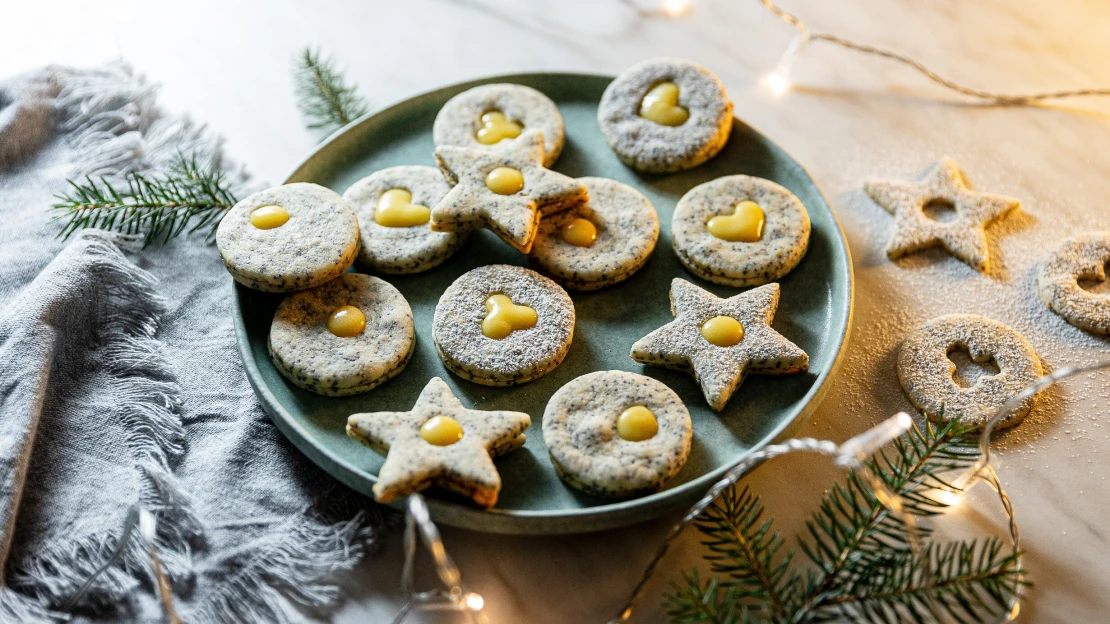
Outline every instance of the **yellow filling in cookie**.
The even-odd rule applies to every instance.
[[[756,202],[745,200],[738,203],[735,207],[734,213],[730,215],[718,215],[709,220],[707,228],[712,235],[720,239],[731,242],[757,242],[762,239],[765,223],[765,212]]]
[[[397,188],[388,190],[380,196],[374,215],[375,222],[384,227],[411,227],[427,224],[430,219],[430,209],[426,206],[412,203],[412,193],[405,189]]]
[[[349,305],[345,305],[334,311],[330,316],[327,323],[327,327],[330,332],[336,336],[341,337],[353,337],[362,333],[366,325],[366,319],[364,314],[359,308]]]
[[[485,145],[493,145],[504,139],[510,139],[518,137],[523,129],[523,125],[516,121],[508,119],[500,110],[492,110],[483,114],[480,119],[483,125],[476,133],[476,140]]]
[[[701,334],[710,343],[719,347],[733,347],[744,339],[744,329],[741,323],[733,317],[725,316],[715,316],[704,323],[701,327]]]
[[[252,225],[259,229],[267,230],[279,227],[285,224],[289,219],[289,214],[283,207],[271,204],[261,206],[252,211],[249,218]]]
[[[593,245],[597,237],[597,229],[595,225],[587,219],[581,218],[576,218],[571,221],[562,227],[561,234],[562,239],[569,244],[579,247],[589,247]]]
[[[641,103],[640,116],[661,125],[670,126],[679,126],[685,123],[689,116],[689,111],[684,107],[678,105],[679,93],[679,86],[672,82],[664,82],[655,86],[646,94]]]
[[[623,439],[630,441],[642,441],[654,437],[658,431],[658,420],[652,411],[645,406],[639,405],[624,410],[619,416],[617,422],[618,435]]]
[[[463,438],[464,432],[459,422],[453,418],[446,416],[434,416],[428,420],[421,426],[420,433],[421,438],[431,444],[438,446],[448,446],[457,442]]]
[[[507,295],[496,293],[487,298],[485,302],[487,313],[482,322],[482,333],[487,337],[500,340],[509,336],[513,331],[527,329],[535,326],[538,319],[537,311],[528,306],[515,304]]]
[[[495,168],[488,173],[485,181],[488,189],[497,194],[504,195],[512,195],[522,190],[524,186],[524,178],[521,172],[514,168],[504,166]]]

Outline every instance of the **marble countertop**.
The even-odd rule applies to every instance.
[[[949,94],[901,66],[816,43],[795,64],[796,88],[777,98],[759,84],[790,40],[791,31],[752,0],[695,0],[688,16],[644,16],[655,5],[645,0],[569,0],[553,3],[500,0],[321,1],[146,3],[136,0],[41,2],[6,8],[1,76],[51,63],[87,66],[122,57],[162,87],[162,103],[174,112],[185,112],[227,137],[227,151],[260,178],[277,183],[314,148],[319,137],[305,130],[293,99],[290,69],[297,50],[318,45],[342,61],[351,80],[379,106],[440,85],[498,73],[563,70],[615,73],[644,58],[667,55],[696,59],[716,72],[730,89],[737,116],[771,137],[807,166],[837,212],[852,248],[857,282],[855,325],[845,364],[819,411],[798,435],[844,440],[895,411],[910,408],[896,381],[893,356],[906,333],[930,318],[952,311],[981,313],[1011,324],[1027,335],[1050,368],[1110,354],[1110,340],[1086,335],[1045,312],[1029,284],[1035,262],[1051,242],[1081,231],[1110,228],[1110,99],[1062,101],[1036,107],[986,106]],[[1110,609],[1110,545],[1107,538],[1110,374],[1077,379],[1051,394],[1022,427],[1001,439],[1000,475],[1015,502],[1034,588],[1022,610],[1023,622],[1099,622]],[[1110,32],[1110,9],[1096,0],[889,1],[843,0],[823,3],[786,2],[813,28],[909,53],[945,76],[985,89],[1017,92],[1110,84],[1105,33]],[[618,609],[674,517],[600,534],[543,538],[501,537],[444,528],[444,538],[469,584],[484,596],[492,623],[604,622]],[[938,251],[892,264],[883,251],[893,220],[860,191],[869,177],[912,178],[945,153],[961,164],[975,186],[1022,200],[1022,214],[992,229],[992,250],[1000,261],[996,273],[985,277]],[[745,481],[764,501],[787,533],[794,532],[838,473],[820,459],[791,457],[763,467]],[[403,601],[397,582],[402,554],[398,535],[344,581],[351,597],[335,620],[344,623],[389,621]],[[943,522],[942,531],[962,535],[1002,534],[1001,516],[987,486],[981,486]],[[700,561],[697,537],[692,531],[680,539],[647,593],[635,622],[661,621],[660,597],[672,578]],[[17,25],[52,22],[51,38]]]

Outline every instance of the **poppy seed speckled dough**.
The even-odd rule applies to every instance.
[[[352,438],[387,456],[373,487],[376,501],[386,503],[432,486],[438,486],[471,498],[475,503],[488,508],[496,503],[501,486],[501,479],[492,459],[523,446],[526,440],[525,432],[532,422],[529,415],[521,412],[476,410],[465,408],[441,378],[433,377],[423,389],[412,410],[405,412],[381,412],[354,414],[349,417],[346,432]],[[462,434],[454,443],[436,444],[428,441],[421,436],[421,428],[434,417],[451,419],[459,424]]]
[[[490,265],[474,269],[462,275],[445,290],[436,307],[432,330],[433,339],[438,355],[448,369],[463,378],[483,385],[504,386],[522,383],[535,379],[554,369],[564,358],[572,341],[575,319],[575,309],[569,295],[555,282],[531,270],[511,265]],[[512,331],[505,339],[488,338],[482,331],[482,324],[487,314],[486,301],[490,296],[498,293],[506,295],[516,305],[528,306],[535,310],[537,318],[534,327]]]
[[[724,86],[714,74],[699,64],[682,59],[660,58],[642,62],[625,70],[606,88],[598,107],[598,121],[605,139],[619,158],[630,167],[645,172],[673,172],[698,166],[717,154],[727,142],[733,123],[732,105]],[[644,98],[654,86],[670,81],[679,87],[678,104],[688,110],[689,116],[682,125],[670,126],[660,124],[640,116],[640,109]]]
[[[897,367],[900,383],[911,402],[931,420],[942,423],[957,420],[966,425],[983,427],[999,408],[1042,375],[1040,360],[1033,348],[1021,334],[1005,324],[978,315],[954,314],[937,318],[917,329],[906,338],[898,354]],[[981,377],[970,387],[960,387],[953,378],[957,368],[948,355],[956,349],[966,349],[974,362],[983,363],[993,359],[1000,370],[999,374]],[[1000,422],[999,429],[1019,424],[1031,410],[1035,397],[1030,396]]]
[[[489,148],[475,137],[484,124],[481,119],[482,115],[493,110],[503,113],[506,119],[517,122],[525,129],[534,128],[542,131],[544,139],[544,166],[550,167],[557,159],[563,148],[565,140],[565,130],[563,118],[556,104],[540,91],[523,85],[511,84],[489,84],[472,88],[453,97],[441,108],[433,124],[433,140],[437,147],[448,145],[479,149]]]
[[[578,178],[588,188],[590,199],[587,203],[542,219],[529,258],[531,265],[567,288],[586,291],[599,289],[619,282],[631,276],[647,262],[657,242],[659,231],[658,217],[650,201],[636,189],[616,181],[597,177]],[[589,220],[596,227],[596,240],[587,248],[568,243],[562,236],[563,228],[572,221],[579,218]]]
[[[682,264],[695,275],[712,282],[732,286],[755,286],[780,279],[796,267],[807,251],[811,226],[808,214],[803,204],[793,193],[772,181],[745,175],[734,175],[715,179],[693,188],[679,200],[672,217],[672,239],[675,252]],[[761,239],[755,242],[732,242],[714,236],[708,229],[708,223],[713,217],[733,214],[738,203],[746,200],[753,201],[763,210],[765,222]]]
[[[1041,298],[1051,309],[1073,325],[1087,331],[1100,334],[1110,334],[1110,294],[1101,294],[1088,291],[1079,285],[1079,280],[1093,280],[1102,282],[1107,280],[1106,266],[1110,259],[1110,232],[1098,232],[1076,236],[1063,242],[1041,265],[1038,280],[1038,291]]]
[[[412,313],[408,303],[397,289],[379,278],[361,274],[346,273],[323,285],[287,296],[278,307],[269,333],[268,346],[272,361],[279,372],[299,387],[322,395],[343,396],[368,391],[397,374],[404,368],[413,352],[415,337]],[[329,332],[328,321],[333,312],[344,306],[355,306],[365,315],[365,328],[357,336],[341,337]]]
[[[263,190],[240,201],[225,214],[217,228],[216,243],[227,269],[236,281],[252,289],[270,292],[291,292],[313,287],[335,278],[354,262],[359,246],[359,230],[357,218],[349,205],[335,191],[310,183],[295,183]],[[260,229],[251,223],[251,212],[268,204],[279,206],[289,214],[288,221],[271,229]]]
[[[675,476],[685,464],[691,447],[692,425],[688,411],[676,393],[655,379],[623,371],[598,371],[581,376],[569,382],[553,394],[545,409],[542,426],[544,441],[559,476],[571,486],[591,494],[608,497],[624,497],[644,495],[661,489],[665,482]],[[623,439],[617,429],[618,416],[633,406],[644,406],[652,412],[658,423],[658,430],[650,439],[635,441]]]
[[[468,231],[440,232],[432,231],[427,223],[405,227],[392,227],[380,225],[374,218],[382,194],[394,189],[402,189],[411,193],[411,203],[430,208],[438,204],[451,188],[437,168],[425,166],[397,166],[378,171],[352,185],[343,196],[358,216],[361,244],[358,259],[360,265],[372,271],[387,274],[404,274],[422,272],[437,266],[453,254],[468,236]]]

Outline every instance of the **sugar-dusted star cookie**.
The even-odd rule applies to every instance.
[[[680,278],[672,280],[670,295],[673,321],[654,331],[634,344],[629,355],[637,362],[692,372],[702,389],[707,402],[716,412],[721,410],[748,373],[771,374],[786,374],[802,372],[808,370],[808,354],[770,327],[778,304],[780,291],[777,283],[767,284],[724,300]]]
[[[423,389],[412,410],[405,412],[379,412],[354,414],[348,418],[347,435],[386,455],[373,490],[377,501],[385,503],[435,485],[467,496],[483,507],[491,507],[496,503],[502,481],[491,458],[522,447],[525,441],[524,432],[531,424],[529,414],[509,411],[479,411],[465,408],[442,379],[434,376]]]
[[[1000,195],[972,190],[955,162],[945,155],[921,181],[868,181],[863,189],[882,207],[895,216],[896,230],[888,245],[887,254],[892,259],[929,247],[941,245],[954,255],[981,272],[989,271],[989,254],[985,231],[986,226],[1019,207],[1020,201]],[[957,218],[949,222],[936,221],[925,214],[926,206],[937,202],[949,204],[954,208]]]
[[[526,130],[518,138],[481,149],[442,145],[435,150],[436,160],[445,177],[456,186],[432,209],[430,227],[436,231],[451,231],[475,226],[488,228],[516,249],[528,254],[535,236],[541,214],[549,214],[585,202],[588,198],[587,186],[581,182],[543,167],[544,153],[543,133],[537,130]]]

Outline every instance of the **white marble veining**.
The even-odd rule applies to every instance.
[[[315,146],[318,137],[304,130],[292,96],[290,66],[298,49],[317,44],[343,61],[350,78],[381,106],[429,88],[490,74],[542,70],[617,71],[643,58],[667,54],[695,59],[720,74],[736,104],[736,115],[776,140],[808,167],[838,212],[853,252],[857,279],[856,324],[846,364],[822,407],[800,434],[842,440],[909,404],[898,388],[893,364],[897,346],[912,327],[949,310],[981,313],[1013,324],[1025,332],[1051,367],[1110,352],[1110,341],[1085,335],[1038,311],[1039,301],[1022,296],[995,305],[991,292],[1033,295],[1025,283],[1041,239],[1110,226],[1110,100],[1067,101],[1036,107],[986,107],[950,95],[902,68],[817,43],[794,66],[798,88],[777,99],[761,88],[757,79],[774,65],[791,32],[751,0],[695,0],[692,13],[680,18],[642,17],[634,7],[655,8],[648,0],[563,0],[553,3],[504,0],[316,1],[150,3],[139,0],[106,0],[97,3],[46,1],[7,6],[0,34],[0,77],[47,63],[92,65],[121,56],[159,84],[166,108],[187,113],[227,137],[227,150],[260,177],[277,183]],[[1020,518],[1034,587],[1021,618],[1031,622],[1100,622],[1110,610],[1110,554],[1105,519],[1110,513],[1110,426],[1106,426],[1110,374],[1071,382],[1004,443],[1000,469]],[[788,3],[812,28],[906,51],[947,76],[981,88],[1016,91],[1110,84],[1105,33],[1110,32],[1110,9],[1100,0],[843,1]],[[471,586],[485,596],[492,622],[549,624],[605,621],[618,608],[669,522],[662,520],[602,534],[548,538],[498,537],[445,528],[445,540]],[[883,252],[892,222],[860,189],[868,177],[915,177],[945,153],[957,160],[977,187],[1020,198],[1024,216],[999,230],[992,243],[1004,259],[999,276],[985,278],[938,252],[892,265]],[[746,480],[790,532],[837,474],[818,458],[788,458],[763,468]],[[398,537],[344,580],[352,597],[336,620],[345,623],[389,621],[399,605],[400,544]],[[659,596],[677,572],[699,561],[696,535],[689,533],[675,547],[635,621],[660,621]],[[998,533],[1000,516],[983,487],[944,526],[956,533]]]

